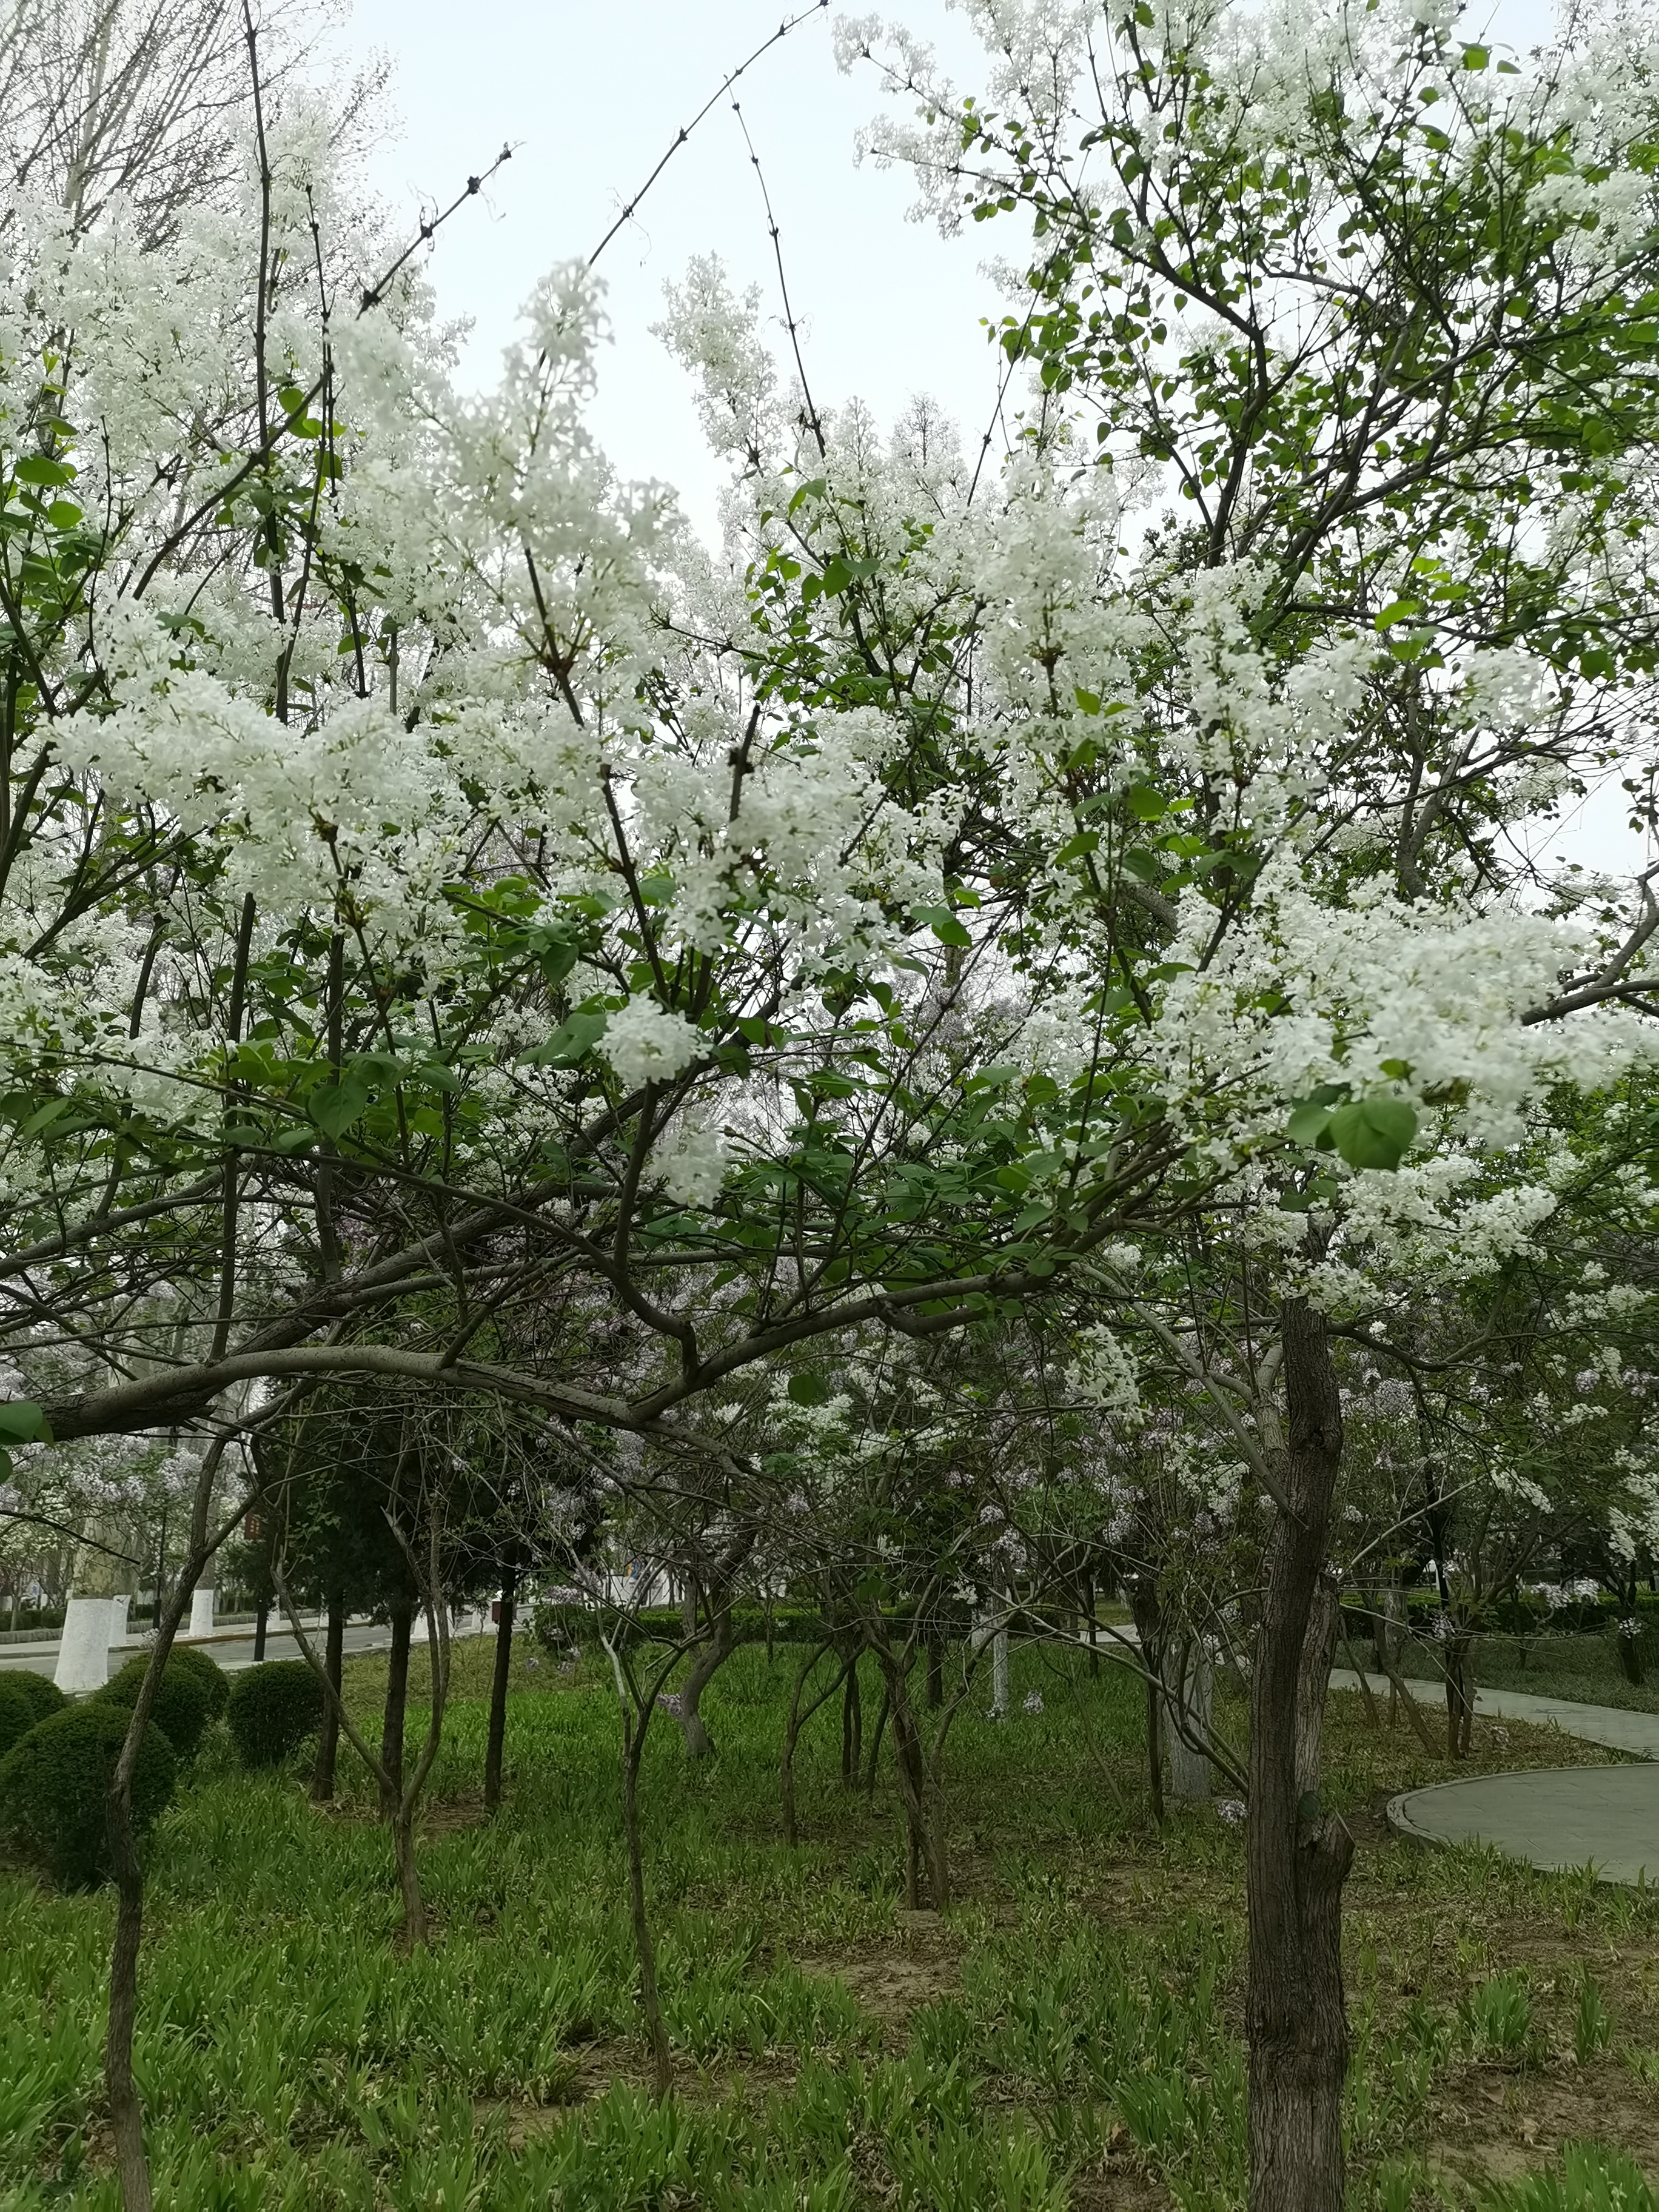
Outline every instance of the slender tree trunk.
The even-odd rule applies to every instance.
[[[403,1792],[404,1743],[412,1623],[411,1601],[401,1598],[395,1601],[391,1611],[392,1638],[387,1688],[385,1701],[380,1759],[384,1772],[380,1779],[380,1810],[389,1820],[394,1816]]]
[[[942,1912],[950,1902],[949,1871],[942,1796],[930,1779],[925,1750],[908,1697],[902,1667],[897,1660],[878,1654],[887,1690],[886,1704],[892,1721],[896,1765],[908,1826],[909,1844],[927,1869],[931,1905]]]
[[[1095,1580],[1091,1573],[1087,1578],[1085,1586],[1087,1603],[1088,1638],[1090,1650],[1090,1672],[1091,1677],[1097,1678],[1100,1671],[1100,1658],[1098,1644],[1097,1599]]]
[[[1471,1638],[1466,1634],[1454,1634],[1446,1643],[1444,1656],[1447,1717],[1447,1757],[1455,1761],[1468,1756],[1471,1737],[1474,1699],[1471,1657]]]
[[[410,1947],[425,1946],[428,1941],[428,1921],[416,1863],[414,1821],[414,1807],[400,1803],[392,1814],[390,1821],[404,1916],[404,1936]]]
[[[938,1711],[942,1707],[944,1700],[943,1677],[943,1638],[936,1632],[929,1635],[927,1641],[927,1705],[929,1711]]]
[[[517,1579],[516,1563],[505,1565],[500,1598],[484,1775],[484,1802],[487,1812],[494,1813],[500,1804],[507,1700],[510,1675]]]
[[[809,1656],[798,1671],[793,1690],[780,1777],[781,1814],[785,1845],[793,1849],[799,1844],[793,1770],[794,1755],[804,1724],[835,1693],[854,1660],[845,1659],[841,1670],[804,1710],[801,1702],[805,1685],[818,1660],[834,1646],[821,1643]]]
[[[622,1766],[623,1828],[629,1869],[630,1920],[640,1972],[641,2008],[652,2053],[653,2093],[660,2100],[672,2089],[672,2061],[658,1988],[654,1948],[649,1924],[644,1885],[642,1848],[638,1809],[638,1779],[649,1716],[635,1713],[630,1701],[623,1705],[623,1749]]]
[[[862,1737],[861,1706],[857,1651],[855,1647],[853,1662],[847,1674],[842,1711],[842,1778],[845,1786],[851,1787],[856,1783],[861,1763]]]
[[[133,1812],[132,1782],[163,1669],[198,1577],[234,1524],[234,1517],[210,1534],[208,1521],[214,1481],[229,1437],[225,1432],[207,1449],[198,1475],[189,1550],[173,1595],[164,1609],[158,1592],[154,1641],[109,1788],[106,1826],[117,1892],[117,1920],[111,1955],[109,2011],[105,2045],[105,2082],[123,2212],[152,2212],[153,2199],[143,2132],[143,2109],[131,2064],[137,2005],[138,1962],[143,1931],[143,1880]]]
[[[269,1601],[262,1598],[257,1608],[252,1657],[254,1664],[263,1663],[265,1656],[270,1608]]]
[[[715,1747],[701,1715],[700,1701],[710,1681],[732,1650],[732,1617],[729,1598],[709,1592],[707,1607],[711,1628],[708,1639],[697,1651],[678,1694],[675,1707],[687,1754],[695,1759],[710,1755]]]
[[[1316,1603],[1326,1565],[1330,1509],[1343,1448],[1340,1407],[1326,1323],[1301,1299],[1291,1299],[1281,1313],[1287,1439],[1273,1451],[1287,1510],[1276,1510],[1267,1547],[1266,1585],[1252,1683],[1247,1868],[1249,1934],[1249,1991],[1250,2212],[1341,2212],[1345,2185],[1340,2104],[1349,2053],[1341,1962],[1341,1891],[1353,1854],[1348,1831],[1297,1790],[1298,1702],[1316,1687],[1304,1655],[1310,1636],[1327,1633]]]
[[[332,1595],[329,1602],[325,1662],[328,1680],[336,1694],[332,1700],[325,1698],[311,1793],[313,1802],[330,1802],[334,1796],[339,1733],[338,1694],[342,1687],[345,1607],[343,1596]]]

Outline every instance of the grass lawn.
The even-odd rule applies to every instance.
[[[1493,1634],[1479,1637],[1474,1645],[1475,1678],[1480,1686],[1630,1710],[1659,1712],[1659,1654],[1649,1657],[1647,1680],[1633,1686],[1625,1675],[1610,1638],[1603,1635],[1554,1635],[1522,1639]],[[1413,1640],[1402,1655],[1402,1672],[1419,1679],[1443,1679],[1431,1653]]]
[[[516,1661],[508,1735],[509,1802],[489,1824],[478,1809],[489,1647],[458,1646],[456,1692],[421,1854],[434,1945],[403,1951],[389,1844],[342,1747],[343,1802],[325,1814],[306,1803],[303,1772],[251,1781],[214,1742],[154,1838],[137,2048],[160,2206],[442,2212],[738,2212],[1220,2211],[1243,2202],[1243,1833],[1206,1808],[1152,1827],[1142,1780],[1143,1692],[1127,1669],[1029,1649],[1014,1654],[1015,1699],[1040,1690],[1044,1710],[997,1725],[969,1710],[953,1732],[948,1766],[957,1904],[945,1919],[901,1916],[902,1828],[887,1762],[870,1801],[840,1783],[838,1724],[824,1708],[799,1754],[799,1848],[781,1844],[775,1768],[795,1650],[740,1650],[704,1701],[720,1756],[689,1765],[666,1716],[653,1729],[645,1772],[647,1875],[678,2086],[664,2107],[646,2095],[621,1848],[615,1698],[596,1671]],[[1644,2212],[1640,2197],[1493,2192],[1589,2136],[1659,2174],[1659,1899],[1522,1870],[1483,1850],[1432,1852],[1391,1837],[1380,1810],[1392,1790],[1490,1767],[1595,1762],[1605,1755],[1549,1733],[1477,1722],[1474,1760],[1454,1771],[1340,1693],[1330,1705],[1327,1790],[1357,1834],[1346,1945],[1356,2051],[1348,2106],[1355,2208],[1613,2205]],[[115,2207],[100,2116],[100,2044],[110,1896],[54,1897],[21,1874],[0,1873],[0,2207]],[[353,1703],[374,1713],[385,1659],[349,1662]]]

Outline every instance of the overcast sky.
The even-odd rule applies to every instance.
[[[350,38],[391,58],[400,134],[375,155],[375,180],[393,206],[447,202],[507,142],[515,149],[480,206],[463,210],[441,237],[431,270],[442,311],[473,325],[463,368],[468,382],[490,383],[520,302],[549,265],[590,253],[672,141],[727,73],[778,26],[778,0],[356,0]],[[1013,254],[1019,234],[1011,223],[976,227],[953,240],[907,218],[912,193],[905,177],[857,162],[855,136],[880,105],[873,74],[839,75],[833,59],[827,9],[758,60],[736,88],[775,214],[810,379],[821,404],[860,396],[885,422],[923,391],[939,401],[975,446],[994,414],[997,370],[982,320],[1001,312],[995,286],[981,270],[988,255]],[[603,360],[594,428],[621,472],[672,483],[694,520],[712,533],[717,475],[703,448],[687,380],[648,332],[663,311],[663,289],[696,252],[718,252],[738,283],[758,283],[768,316],[781,312],[764,209],[738,121],[726,100],[716,106],[604,255],[613,340]],[[960,16],[940,0],[898,0],[884,11],[933,44],[962,89],[979,83],[979,48]],[[1466,19],[1473,37],[1484,19],[1496,40],[1524,47],[1545,34],[1548,0],[1475,0]],[[1625,855],[1620,805],[1610,793],[1592,806],[1593,835],[1581,856],[1606,866]]]

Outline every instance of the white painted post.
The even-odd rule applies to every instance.
[[[110,1645],[112,1650],[123,1645],[128,1641],[129,1631],[128,1613],[131,1602],[131,1594],[118,1594],[110,1600],[112,1613]]]
[[[993,1640],[993,1717],[998,1719],[1006,1718],[1009,1705],[1009,1637],[1007,1628],[1004,1626],[997,1629]]]
[[[109,1597],[70,1596],[68,1600],[54,1680],[58,1689],[73,1696],[100,1688],[109,1678],[108,1659],[115,1602]]]
[[[189,1638],[209,1638],[213,1635],[216,1597],[215,1585],[210,1581],[198,1583],[192,1594],[191,1615],[187,1635]]]

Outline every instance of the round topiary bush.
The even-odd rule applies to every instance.
[[[315,1674],[305,1661],[293,1660],[268,1662],[240,1673],[232,1683],[226,1711],[227,1722],[242,1765],[250,1768],[279,1767],[321,1723],[325,1695]]]
[[[0,1832],[15,1850],[47,1868],[60,1884],[69,1887],[91,1887],[112,1878],[106,1812],[109,1786],[131,1722],[129,1710],[94,1698],[60,1711],[33,1727],[0,1761]],[[179,1762],[164,1733],[153,1724],[145,1733],[133,1779],[133,1820],[142,1835],[172,1797]]]
[[[194,1756],[210,1717],[210,1692],[183,1653],[171,1652],[163,1668],[153,1708],[151,1719],[163,1731],[178,1759],[186,1765]],[[88,1702],[106,1704],[130,1712],[136,1703],[149,1661],[141,1655],[128,1662]]]
[[[193,1674],[201,1684],[208,1700],[208,1719],[210,1723],[218,1719],[225,1710],[230,1691],[230,1680],[223,1669],[206,1653],[192,1646],[175,1644],[169,1656],[168,1666],[176,1662]]]
[[[68,1702],[64,1696],[47,1677],[21,1669],[0,1674],[0,1759],[18,1741],[41,1721],[63,1710]]]

